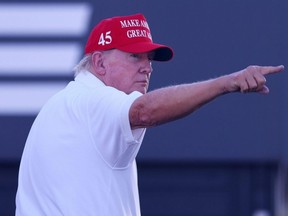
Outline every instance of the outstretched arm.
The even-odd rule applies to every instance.
[[[146,127],[146,128],[155,126],[181,118],[190,114],[203,105],[211,101],[221,95],[232,92],[240,92],[244,93],[249,92],[257,92],[266,94],[269,93],[269,88],[265,85],[266,81],[265,75],[277,73],[283,70],[285,66],[276,66],[278,67],[268,66],[263,67],[259,66],[250,66],[245,69],[234,73],[205,81],[188,84],[184,84],[158,89],[147,93],[135,100],[130,109],[129,115],[131,127],[133,129]]]

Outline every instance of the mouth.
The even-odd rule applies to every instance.
[[[148,86],[148,81],[144,80],[140,81],[138,81],[136,82],[142,86]]]

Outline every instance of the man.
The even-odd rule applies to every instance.
[[[164,45],[153,43],[149,26],[144,16],[139,14],[129,16],[115,17],[101,21],[92,31],[85,48],[85,56],[75,69],[75,81],[70,82],[66,88],[51,98],[38,115],[30,131],[23,154],[19,174],[19,182],[16,200],[16,215],[20,216],[35,215],[43,215],[56,216],[61,215],[74,216],[139,216],[140,212],[137,181],[137,173],[135,159],[142,142],[146,128],[172,121],[190,114],[203,105],[221,95],[232,92],[258,92],[266,94],[270,91],[265,84],[265,75],[282,71],[284,66],[271,67],[250,66],[243,70],[214,79],[196,83],[173,86],[147,92],[150,77],[152,70],[151,61],[169,61],[173,56],[172,49]]]

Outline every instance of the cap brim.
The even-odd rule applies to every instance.
[[[141,43],[135,43],[120,47],[115,47],[118,49],[125,52],[134,53],[142,53],[154,51],[155,53],[153,59],[153,60],[158,61],[168,61],[172,59],[173,57],[173,51],[170,47],[160,44],[144,42],[139,42]]]

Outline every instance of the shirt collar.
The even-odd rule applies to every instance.
[[[90,72],[86,70],[87,71],[82,71],[75,77],[75,81],[78,82],[79,82],[90,88],[102,87],[106,85],[103,82]]]

